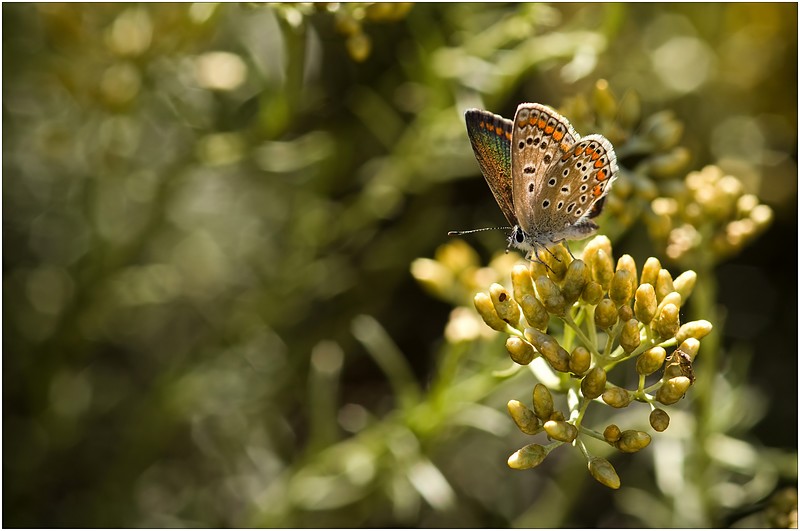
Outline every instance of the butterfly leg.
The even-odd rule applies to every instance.
[[[561,243],[567,250],[573,260],[575,260],[575,258],[567,242],[566,238],[563,238],[552,243],[557,244]]]
[[[549,270],[553,273],[555,274],[555,271],[546,263],[542,260],[538,253],[538,251],[537,246],[534,246],[534,248],[532,252],[533,257],[534,255],[536,259],[534,260],[529,257],[527,258],[531,261],[535,261],[542,264],[543,265]]]

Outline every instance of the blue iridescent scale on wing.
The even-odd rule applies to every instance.
[[[483,175],[504,215],[512,226],[517,225],[517,220],[514,211],[512,188],[511,151],[510,146],[513,127],[512,121],[486,111],[475,109],[468,109],[465,114],[465,120],[470,141],[476,158],[480,166]]]

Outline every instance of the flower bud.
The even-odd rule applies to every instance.
[[[643,284],[650,284],[655,287],[659,272],[662,268],[659,260],[654,257],[649,257],[646,261],[643,267],[640,283]]]
[[[540,423],[533,411],[532,411],[519,401],[513,400],[510,400],[507,405],[508,410],[517,427],[525,434],[534,435],[540,430]]]
[[[613,264],[611,257],[602,249],[598,249],[596,253],[594,254],[591,265],[592,269],[592,277],[596,282],[602,286],[604,291],[608,290],[614,275]]]
[[[693,361],[697,354],[699,349],[700,344],[699,340],[692,337],[689,337],[682,342],[679,346],[679,350],[685,353]]]
[[[530,275],[531,279],[535,279],[541,276],[548,276],[549,272],[547,267],[544,263],[537,261],[532,261],[530,264]]]
[[[563,413],[560,411],[555,411],[549,416],[551,417],[547,420],[560,421],[564,421],[566,420]]]
[[[510,336],[506,341],[506,348],[509,353],[512,360],[516,363],[522,365],[528,365],[535,357],[535,353],[533,348],[529,343],[516,336]]]
[[[597,251],[602,249],[610,257],[612,253],[612,249],[610,239],[604,235],[598,235],[588,242],[584,248],[582,258],[585,263],[590,266],[593,262],[593,258]]]
[[[656,281],[655,288],[657,299],[660,302],[669,293],[675,291],[673,282],[669,271],[665,269],[661,269],[658,274]]]
[[[610,120],[616,119],[618,109],[617,100],[611,92],[607,80],[603,79],[599,79],[595,84],[592,96],[593,106],[597,113],[597,115]]]
[[[673,304],[667,304],[661,311],[655,321],[655,330],[661,338],[669,338],[674,336],[678,332],[680,327],[679,316],[679,309]]]
[[[551,269],[550,273],[553,279],[557,281],[563,280],[567,270],[568,266],[573,259],[564,245],[557,245],[550,249],[550,252],[541,253],[541,255],[545,262]]]
[[[604,392],[607,378],[606,372],[603,368],[596,366],[581,380],[581,391],[584,397],[588,399],[593,399],[599,397]]]
[[[609,292],[610,299],[615,303],[617,307],[627,303],[633,297],[635,285],[634,286],[635,278],[626,270],[617,270],[613,276]]]
[[[657,371],[664,363],[666,356],[666,352],[664,348],[660,347],[654,347],[639,355],[636,362],[636,369],[638,374],[647,376]]]
[[[590,272],[586,263],[581,260],[574,260],[568,267],[562,287],[562,293],[568,305],[577,301],[590,279]]]
[[[509,457],[507,463],[510,468],[520,470],[533,468],[539,465],[547,455],[546,449],[542,446],[538,444],[531,444],[520,449]]]
[[[624,304],[618,308],[618,316],[620,321],[625,322],[630,321],[633,317],[633,311],[628,304]]]
[[[610,462],[603,458],[596,457],[589,460],[588,467],[591,474],[597,481],[604,485],[613,489],[618,489],[621,483],[619,477]]]
[[[486,293],[480,292],[474,296],[473,301],[476,309],[486,324],[495,330],[500,331],[505,331],[507,325],[497,314],[490,298]]]
[[[535,296],[532,281],[529,270],[525,265],[517,264],[512,269],[511,276],[514,298],[516,301],[521,301],[525,295],[530,295]]]
[[[641,117],[641,98],[635,90],[628,90],[622,97],[619,104],[618,119],[624,127],[631,129],[638,123]]]
[[[533,295],[529,294],[525,294],[521,299],[517,299],[527,322],[530,326],[542,331],[546,331],[549,324],[550,315],[540,301]]]
[[[566,308],[566,302],[558,285],[546,276],[542,275],[535,279],[536,288],[540,299],[548,312],[557,315],[563,315]]]
[[[537,417],[543,420],[549,420],[554,411],[554,406],[552,396],[548,388],[540,383],[534,387],[533,394],[533,402],[534,412]]]
[[[515,328],[519,327],[520,311],[519,307],[504,287],[495,283],[490,286],[489,293],[497,315],[503,320]]]
[[[675,403],[680,400],[688,389],[691,383],[690,378],[683,376],[668,379],[658,390],[655,397],[656,400],[665,405],[670,405]]]
[[[647,162],[647,171],[653,177],[657,178],[666,177],[675,174],[686,166],[692,157],[689,150],[682,146],[678,146],[665,153],[655,155],[650,157]]]
[[[649,420],[650,424],[656,431],[661,432],[665,431],[669,425],[670,419],[668,414],[662,409],[656,408],[650,413]]]
[[[696,283],[697,275],[694,271],[688,270],[679,275],[679,276],[673,280],[674,288],[681,296],[682,300],[687,300],[691,294]]]
[[[595,323],[599,328],[606,329],[610,328],[617,322],[618,316],[617,310],[614,302],[609,299],[605,298],[600,301],[595,310]]]
[[[625,352],[629,354],[635,350],[639,346],[641,341],[638,321],[634,319],[631,319],[625,322],[620,333],[620,337],[619,342]]]
[[[648,326],[656,314],[657,303],[655,291],[652,285],[648,283],[644,283],[639,286],[636,291],[634,306],[634,312],[638,320]]]
[[[681,343],[689,338],[701,339],[711,332],[713,328],[712,324],[705,320],[700,320],[696,321],[692,321],[681,326],[675,337],[678,343]]]
[[[659,302],[659,307],[662,308],[668,304],[672,304],[678,308],[680,308],[682,303],[682,296],[676,291],[674,291],[669,293],[661,299],[660,304]]]
[[[638,282],[637,279],[637,273],[636,264],[633,258],[630,255],[626,254],[619,258],[617,262],[616,271],[624,270],[629,272],[633,280],[634,288]]]
[[[651,141],[654,147],[659,151],[671,148],[678,144],[683,133],[683,124],[676,119],[673,112],[669,110],[665,110],[650,116],[646,119],[642,125],[643,130],[642,133],[644,137]]]
[[[554,369],[561,372],[569,372],[569,353],[562,347],[557,342],[554,338],[533,328],[527,328],[524,333],[526,338],[531,342],[551,366]]]
[[[645,432],[634,430],[626,430],[622,432],[619,440],[617,441],[616,446],[619,450],[625,453],[633,453],[643,449],[649,445],[651,441],[650,435]]]
[[[633,395],[626,389],[614,386],[607,389],[603,392],[602,397],[603,401],[610,406],[616,408],[623,408],[628,406],[633,399]]]
[[[620,439],[621,435],[621,430],[615,424],[611,424],[606,427],[603,433],[605,440],[611,444],[615,443]]]
[[[591,361],[591,353],[585,348],[581,346],[577,346],[572,352],[570,356],[569,366],[570,372],[580,376],[590,369]]]
[[[574,425],[564,421],[558,421],[550,420],[544,423],[544,429],[550,438],[560,441],[570,443],[578,436],[578,430]]]
[[[596,282],[590,281],[586,286],[583,291],[581,296],[582,300],[588,304],[593,305],[597,305],[602,298],[604,292],[602,286]]]

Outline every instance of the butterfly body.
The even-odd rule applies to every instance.
[[[600,213],[605,198],[618,172],[616,157],[611,143],[601,135],[591,135],[581,138],[565,118],[548,107],[534,103],[519,104],[513,121],[483,110],[469,109],[465,116],[470,141],[483,174],[498,204],[512,227],[508,245],[523,250],[528,257],[565,240],[582,239],[594,233],[599,227],[591,220]]]

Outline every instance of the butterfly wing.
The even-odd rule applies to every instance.
[[[512,122],[500,116],[479,109],[468,109],[465,114],[465,120],[470,141],[476,158],[480,166],[483,175],[504,215],[512,226],[517,224],[512,197],[512,178],[510,144],[512,133]]]
[[[561,155],[549,169],[544,182],[544,192],[536,199],[542,203],[537,206],[552,214],[546,218],[552,221],[551,225],[543,228],[552,233],[560,234],[569,239],[584,237],[598,227],[590,219],[599,215],[606,196],[619,172],[615,152],[610,142],[601,135],[593,134],[582,138]]]
[[[513,123],[513,131],[511,140],[512,194],[516,216],[522,229],[530,235],[540,231],[542,213],[537,202],[542,201],[541,196],[546,190],[546,178],[549,174],[550,169],[561,157],[580,137],[568,121],[562,116],[544,105],[533,103],[523,103],[518,106]]]

